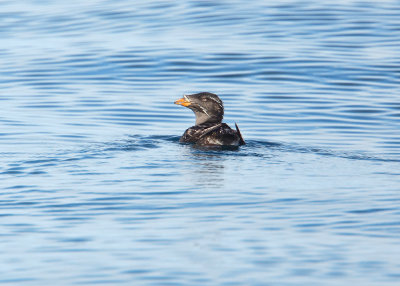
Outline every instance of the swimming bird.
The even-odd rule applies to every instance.
[[[189,95],[185,95],[180,99],[175,101],[175,104],[181,105],[190,109],[194,112],[196,119],[195,125],[186,130],[180,139],[180,142],[187,143],[194,143],[198,146],[237,146],[246,144],[237,125],[235,122],[236,131],[230,128],[226,123],[222,123],[224,112],[223,102],[217,95],[209,92],[203,92]]]

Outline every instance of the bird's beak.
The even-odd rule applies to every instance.
[[[174,102],[175,104],[180,105],[187,107],[187,106],[191,105],[191,103],[185,95],[183,98],[179,99]]]

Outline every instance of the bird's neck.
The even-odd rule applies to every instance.
[[[195,125],[199,125],[207,123],[208,124],[218,124],[222,122],[223,117],[221,116],[213,116],[211,117],[206,114],[202,113],[196,113],[196,120]]]

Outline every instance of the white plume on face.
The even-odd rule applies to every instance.
[[[209,117],[211,117],[207,112],[205,108],[201,106],[198,107],[203,111],[201,112],[203,112]]]
[[[217,103],[222,110],[223,110],[223,106],[222,101],[217,99],[213,97],[209,97],[210,100],[212,100]]]

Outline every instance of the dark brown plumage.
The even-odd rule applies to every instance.
[[[181,105],[190,108],[195,113],[196,119],[196,124],[186,130],[180,140],[180,142],[189,143],[194,143],[199,146],[237,146],[245,144],[237,125],[235,123],[236,130],[231,129],[226,123],[222,123],[224,112],[223,104],[220,98],[215,94],[207,92],[198,93],[190,95],[186,95],[182,98],[176,101],[175,104]]]

